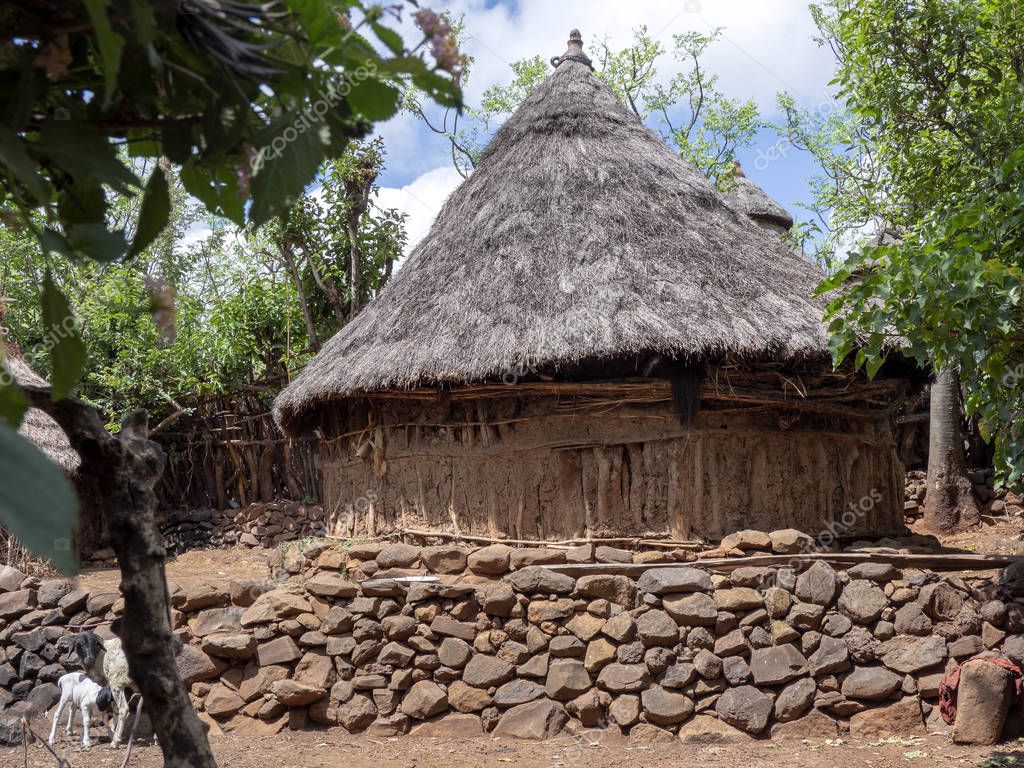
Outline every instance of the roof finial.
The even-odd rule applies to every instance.
[[[569,40],[567,44],[567,51],[561,56],[556,56],[551,59],[551,63],[556,69],[563,61],[576,61],[584,64],[593,70],[592,60],[584,53],[582,35],[578,29],[573,29],[570,33]]]

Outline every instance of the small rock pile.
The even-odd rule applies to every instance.
[[[709,573],[697,563],[647,569],[636,578],[599,572],[575,578],[537,565],[596,558],[597,553],[558,549],[367,543],[338,549],[321,542],[289,548],[277,564],[286,581],[171,585],[174,629],[185,645],[177,661],[196,708],[228,729],[262,734],[319,723],[382,737],[418,729],[433,735],[483,734],[540,739],[574,727],[613,729],[639,741],[721,739],[780,734],[824,738],[843,732],[868,740],[944,727],[936,707],[939,682],[948,668],[987,650],[1024,664],[1024,606],[1009,568],[1002,583],[987,575],[944,576],[869,561],[839,572],[821,560],[801,567],[738,567],[727,575]],[[118,594],[85,591],[8,572],[0,582],[0,703],[0,724],[44,711],[57,695],[52,682],[61,672],[58,643],[71,624],[88,626],[112,618],[124,608]],[[758,541],[758,532],[741,532],[736,543]]]
[[[206,510],[178,511],[171,514],[160,527],[169,553],[175,555],[191,549],[208,548],[229,548],[237,545],[249,548],[274,548],[282,543],[322,534],[324,516],[321,506],[292,502],[254,503],[243,509],[222,511]]]
[[[969,470],[967,474],[972,483],[975,495],[983,514],[998,516],[1020,517],[1024,512],[1024,496],[1002,489],[996,490],[994,486],[995,479],[994,472],[990,467],[981,469]],[[927,488],[926,481],[926,473],[922,471],[909,471],[907,475],[905,491],[905,509],[904,514],[906,523],[909,525],[922,518]]]

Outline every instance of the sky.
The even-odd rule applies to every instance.
[[[816,31],[805,0],[557,0],[452,0],[446,5],[454,18],[463,15],[467,40],[464,47],[474,60],[465,95],[468,104],[476,104],[488,85],[512,81],[511,62],[539,54],[545,59],[564,52],[570,29],[580,28],[587,50],[593,57],[595,40],[607,37],[613,50],[630,44],[633,30],[642,25],[669,50],[673,35],[692,30],[706,32],[721,26],[723,36],[707,50],[701,65],[719,77],[718,89],[730,98],[755,100],[765,121],[779,123],[783,119],[776,107],[776,94],[783,90],[793,95],[801,105],[815,112],[831,109],[827,85],[835,69],[831,52],[813,42]],[[447,140],[432,133],[412,115],[401,114],[376,128],[388,148],[387,168],[380,179],[379,206],[405,211],[410,249],[425,235],[445,199],[461,180],[451,163]],[[751,146],[738,154],[745,173],[801,221],[810,217],[796,205],[810,200],[806,179],[816,171],[811,157],[781,142],[773,129],[762,129]],[[666,55],[660,61],[659,78],[666,80],[683,66]],[[415,33],[406,19],[406,39],[414,39]]]

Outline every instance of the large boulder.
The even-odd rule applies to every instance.
[[[544,686],[532,680],[515,678],[498,688],[494,695],[493,700],[494,705],[501,708],[507,708],[520,705],[543,697],[546,691]]]
[[[286,664],[301,658],[302,653],[292,638],[288,636],[282,636],[258,645],[256,651],[259,664],[263,666],[278,664]]]
[[[775,719],[779,722],[788,722],[803,716],[810,708],[813,703],[817,689],[814,681],[808,678],[803,678],[792,683],[782,690],[775,699],[774,706]]]
[[[756,550],[771,551],[773,544],[770,535],[759,530],[746,529],[729,534],[721,540],[720,547],[726,551],[737,549],[745,551]]]
[[[582,597],[590,599],[604,599],[627,608],[632,606],[636,592],[636,584],[626,576],[605,574],[592,574],[580,577],[576,582],[576,592]]]
[[[808,535],[795,529],[784,529],[770,532],[769,536],[772,552],[779,554],[795,554],[807,551],[813,546],[813,539]]]
[[[1001,739],[1008,711],[1014,697],[1013,676],[1008,670],[984,661],[978,660],[966,663],[962,666],[957,696],[957,713],[953,731],[953,739],[955,743],[990,745],[998,743]]]
[[[888,706],[866,710],[853,715],[850,720],[850,736],[861,741],[873,741],[894,737],[923,736],[927,734],[919,702],[916,697],[909,697]]]
[[[854,622],[864,625],[872,624],[879,619],[888,602],[884,591],[871,581],[860,579],[851,581],[844,587],[838,603],[840,612]]]
[[[468,553],[467,549],[454,545],[438,545],[423,548],[420,552],[420,558],[423,564],[433,573],[450,574],[460,574],[466,569]]]
[[[835,598],[839,588],[839,577],[835,570],[828,564],[823,561],[817,561],[808,569],[797,577],[795,590],[796,596],[803,602],[824,606],[829,605]]]
[[[527,594],[571,594],[576,586],[576,581],[571,577],[540,566],[528,566],[515,571],[508,579],[515,590]]]
[[[484,654],[475,654],[466,665],[463,671],[462,679],[468,685],[480,688],[487,688],[500,685],[511,679],[515,668],[512,664],[495,656]]]
[[[201,646],[203,651],[212,656],[231,659],[249,659],[255,654],[257,645],[255,639],[252,635],[243,633],[217,632],[203,637]]]
[[[887,699],[901,687],[903,678],[883,667],[859,667],[844,679],[842,686],[842,694],[849,698],[871,701],[879,701]]]
[[[663,600],[663,610],[680,625],[689,626],[715,626],[718,615],[718,607],[714,598],[708,593],[697,593],[667,596]]]
[[[947,649],[945,639],[936,635],[908,641],[900,637],[888,642],[881,656],[883,664],[891,669],[904,674],[914,674],[923,670],[942,664],[947,659]]]
[[[719,610],[737,613],[764,607],[764,598],[757,590],[750,587],[736,587],[728,589],[719,589],[714,592],[714,600]]]
[[[622,664],[614,663],[602,668],[598,678],[598,686],[612,693],[633,693],[641,691],[649,686],[651,681],[649,671],[645,664]]]
[[[263,594],[250,606],[246,609],[241,618],[241,626],[246,627],[280,621],[306,613],[310,613],[312,609],[308,600],[301,596],[284,590],[274,590]]]
[[[306,684],[292,679],[282,679],[271,684],[271,693],[283,704],[290,707],[297,707],[306,706],[326,696],[328,692],[325,688]]]
[[[229,717],[239,711],[245,704],[244,700],[237,693],[223,684],[218,684],[212,688],[205,698],[204,707],[206,713],[215,718]]]
[[[685,745],[693,745],[741,743],[751,741],[750,736],[717,718],[710,715],[698,715],[681,726],[677,735],[679,740]]]
[[[400,568],[409,568],[415,565],[420,557],[420,548],[402,543],[394,543],[383,548],[376,556],[375,560],[381,569]]]
[[[844,639],[827,636],[823,636],[820,640],[818,647],[811,655],[807,661],[811,675],[816,677],[820,675],[829,674],[844,671],[849,665],[849,648]]]
[[[484,575],[499,575],[509,571],[511,548],[506,545],[494,544],[474,551],[467,557],[467,565],[473,573]]]
[[[414,719],[423,720],[446,711],[449,705],[448,698],[444,690],[434,682],[427,680],[421,680],[413,685],[403,698],[401,706],[402,713]]]
[[[189,686],[196,682],[207,680],[217,677],[223,667],[223,663],[219,666],[208,654],[190,645],[184,645],[175,660],[177,671],[184,684]]]
[[[935,621],[954,621],[963,606],[963,595],[951,585],[945,582],[939,582],[926,585],[920,591],[918,601],[925,613]]]
[[[554,700],[567,701],[583,693],[591,687],[592,683],[590,676],[583,662],[577,659],[561,658],[552,661],[549,666],[546,685],[547,695]]]
[[[529,739],[537,740],[551,738],[559,734],[568,722],[569,715],[562,703],[541,699],[511,708],[502,715],[493,732],[494,737]]]
[[[354,583],[343,578],[338,573],[327,571],[321,571],[305,582],[306,591],[316,596],[330,598],[352,598],[358,593],[358,586]]]
[[[475,713],[491,706],[493,702],[492,698],[486,690],[473,687],[460,680],[456,680],[449,685],[447,693],[449,702],[452,708],[459,712],[466,713]]]
[[[786,683],[807,673],[807,660],[795,645],[787,644],[766,648],[759,648],[752,651],[749,665],[755,684],[772,686]]]
[[[752,734],[759,734],[765,730],[773,710],[773,699],[752,686],[728,687],[717,700],[715,708],[719,717],[728,724]]]
[[[37,601],[37,593],[35,589],[24,589],[0,594],[0,619],[11,620],[20,616],[35,608]]]
[[[688,718],[694,711],[694,705],[692,700],[683,694],[667,690],[661,686],[655,685],[643,691],[641,695],[641,701],[643,709],[649,722],[661,725],[670,725],[682,722]]]
[[[678,625],[665,611],[654,609],[644,613],[635,619],[638,636],[645,646],[673,646],[679,642],[679,632]]]
[[[708,572],[688,567],[671,567],[669,568],[652,568],[644,572],[637,581],[637,586],[641,591],[658,595],[695,592],[710,592],[713,588],[711,577]]]

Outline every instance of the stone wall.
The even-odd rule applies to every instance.
[[[1024,606],[991,574],[944,576],[873,562],[838,571],[820,560],[809,567],[739,567],[727,575],[710,573],[696,564],[647,569],[636,578],[598,573],[577,578],[538,566],[538,562],[595,560],[594,549],[560,550],[359,544],[344,550],[318,543],[284,553],[277,566],[284,579],[276,583],[243,582],[172,585],[174,627],[183,644],[178,665],[197,708],[225,728],[265,732],[322,725],[384,737],[423,727],[430,732],[545,738],[566,728],[611,728],[637,739],[692,738],[708,733],[833,737],[842,731],[867,740],[941,726],[936,705],[939,681],[948,667],[986,650],[1000,651],[1018,663],[1024,661]],[[0,578],[0,725],[26,713],[37,716],[54,702],[61,665],[60,641],[75,626],[104,625],[124,607],[118,593],[80,590],[63,581],[42,582],[7,569]],[[787,554],[802,544],[789,535],[742,532],[731,542],[740,552],[759,545]]]
[[[994,471],[990,468],[969,469],[967,474],[972,484],[975,495],[982,513],[997,519],[1001,517],[1020,517],[1024,512],[1024,497],[1005,488],[996,489]],[[926,494],[926,473],[922,471],[910,471],[906,475],[904,516],[907,524],[912,524],[922,517]]]

